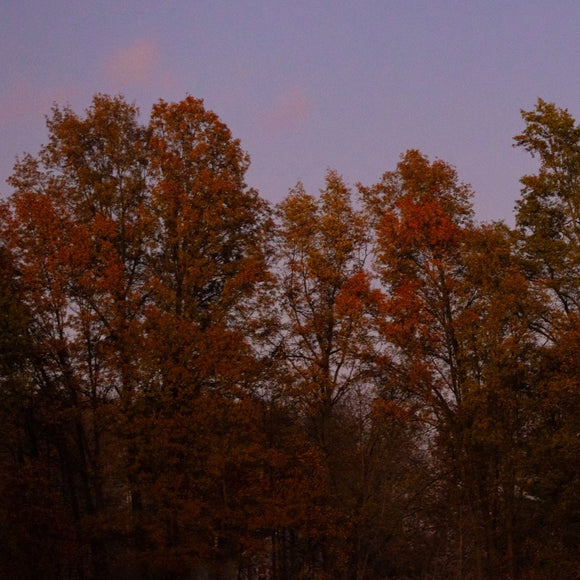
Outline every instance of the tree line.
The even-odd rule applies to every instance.
[[[411,149],[376,184],[351,186],[336,172],[329,170],[318,196],[298,185],[274,208],[244,181],[250,159],[225,124],[198,99],[155,103],[148,124],[141,124],[137,107],[122,98],[98,94],[83,115],[55,105],[47,121],[48,141],[37,154],[18,158],[8,181],[13,193],[0,206],[0,554],[0,570],[5,578],[86,579],[113,578],[186,579],[530,579],[577,578],[580,568],[580,128],[568,112],[540,99],[533,110],[522,112],[525,127],[514,143],[538,159],[538,173],[523,177],[515,227],[475,221],[471,191],[449,164]]]

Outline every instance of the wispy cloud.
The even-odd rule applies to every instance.
[[[301,125],[307,118],[312,108],[310,100],[305,92],[301,88],[295,87],[277,97],[270,109],[265,112],[264,117],[264,121],[267,128],[273,132],[281,132]]]
[[[151,39],[139,39],[106,57],[103,63],[102,71],[106,81],[116,87],[136,86],[144,86],[158,80],[157,77],[161,76],[161,57],[158,45]]]

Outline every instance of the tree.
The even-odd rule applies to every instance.
[[[18,159],[10,181],[15,193],[0,205],[0,516],[0,574],[24,578],[280,578],[535,578],[576,577],[580,544],[578,484],[580,300],[579,129],[568,112],[540,100],[534,111],[522,112],[526,126],[515,142],[540,159],[538,174],[524,176],[515,232],[502,223],[478,224],[473,219],[470,187],[460,182],[454,167],[411,150],[376,184],[353,191],[336,171],[329,171],[319,197],[308,194],[299,183],[274,211],[245,181],[250,159],[224,123],[197,98],[155,103],[147,126],[139,123],[137,107],[120,98],[97,94],[83,115],[55,105],[47,121],[48,141],[37,154]]]
[[[580,296],[580,127],[568,111],[539,99],[534,110],[521,112],[526,127],[515,139],[515,145],[523,148],[540,161],[537,174],[522,176],[522,194],[517,203],[516,223],[519,235],[520,251],[528,262],[528,276],[539,290],[548,292],[551,307],[537,329],[545,344],[542,360],[537,364],[539,388],[543,399],[537,429],[537,440],[532,452],[535,487],[537,529],[552,529],[550,537],[540,534],[536,540],[538,558],[536,565],[548,577],[556,573],[575,574],[578,568],[577,556],[580,540],[577,530],[580,505],[577,490],[579,475],[577,462],[569,459],[578,455],[578,412],[580,401],[574,350],[578,340]],[[559,553],[558,565],[554,566],[552,553]]]
[[[471,192],[468,187],[457,183],[456,173],[450,166],[438,160],[432,164],[417,151],[412,150],[403,155],[396,171],[385,173],[380,183],[363,191],[368,207],[376,214],[377,242],[376,252],[378,273],[389,296],[389,313],[393,319],[388,329],[390,339],[411,360],[414,355],[414,349],[418,349],[416,362],[408,371],[416,375],[418,387],[424,373],[440,376],[429,387],[429,392],[421,391],[421,396],[428,397],[432,411],[440,419],[450,415],[462,399],[461,383],[462,379],[454,320],[459,303],[457,292],[464,271],[461,256],[466,230],[472,226]]]
[[[44,460],[58,467],[47,476],[61,497],[66,528],[59,540],[64,560],[54,566],[73,566],[66,558],[65,535],[73,536],[77,574],[86,577],[172,569],[180,572],[219,558],[235,558],[241,553],[240,538],[248,535],[240,492],[250,481],[247,470],[259,460],[251,456],[260,440],[261,409],[252,388],[260,372],[249,341],[257,286],[267,279],[266,252],[269,207],[243,182],[249,159],[217,116],[192,97],[175,104],[157,103],[148,128],[138,124],[138,109],[121,98],[97,95],[83,117],[55,106],[48,122],[49,140],[37,157],[28,155],[17,163],[10,181],[16,191],[2,211],[1,241],[18,287],[30,343],[24,351],[28,404],[33,411],[28,446],[41,437]]]
[[[382,306],[382,295],[374,286],[367,264],[370,251],[370,239],[364,212],[357,208],[352,192],[336,172],[329,171],[319,198],[307,194],[300,183],[279,206],[278,257],[276,270],[279,282],[280,338],[280,367],[277,396],[293,413],[306,430],[320,476],[322,495],[317,498],[304,492],[303,516],[318,513],[308,528],[296,521],[295,529],[310,547],[301,565],[312,576],[317,568],[334,577],[365,577],[370,573],[385,574],[389,571],[381,559],[388,543],[388,537],[399,524],[399,513],[393,515],[397,501],[401,499],[393,489],[398,484],[387,478],[389,466],[404,474],[409,464],[397,451],[411,449],[408,429],[395,401],[378,401],[375,380],[385,356],[377,328],[378,314]]]
[[[156,275],[153,284],[157,300],[165,309],[204,325],[208,319],[227,321],[240,306],[244,296],[250,294],[255,282],[262,279],[266,229],[268,225],[268,207],[255,190],[247,187],[244,181],[249,159],[229,130],[214,113],[205,109],[201,100],[190,97],[179,103],[169,104],[161,101],[153,107],[150,125],[150,166],[153,179],[152,206],[157,226],[155,250],[153,256]]]
[[[178,103],[157,102],[151,114],[148,148],[151,216],[154,226],[148,253],[148,302],[144,326],[146,354],[143,364],[149,377],[136,408],[134,426],[139,449],[132,467],[137,482],[140,528],[146,536],[144,556],[162,568],[170,566],[176,570],[209,565],[238,565],[250,525],[243,501],[252,482],[250,476],[260,461],[262,410],[255,391],[261,367],[250,345],[252,319],[258,287],[267,281],[268,206],[244,181],[249,159],[224,123],[212,112],[205,109],[202,101],[189,97]]]
[[[516,223],[522,237],[522,249],[533,261],[542,284],[551,291],[564,312],[577,312],[580,304],[578,293],[579,284],[580,242],[580,128],[568,111],[539,99],[533,111],[522,111],[522,116],[526,124],[524,131],[515,138],[515,145],[523,148],[540,161],[538,174],[522,176],[521,181],[523,186],[521,199],[517,203]]]
[[[280,206],[281,227],[280,231],[281,303],[284,313],[282,324],[285,355],[291,377],[291,394],[294,404],[300,405],[311,424],[312,435],[321,447],[328,451],[331,446],[330,423],[334,409],[340,406],[364,385],[369,375],[368,363],[374,355],[374,346],[367,312],[371,307],[369,300],[373,299],[368,274],[364,271],[368,244],[362,215],[353,209],[349,191],[336,173],[329,172],[319,201],[307,194],[299,185]]]
[[[476,523],[485,535],[475,554],[484,561],[479,564],[487,575],[516,578],[528,576],[530,559],[529,542],[535,532],[529,528],[528,517],[533,504],[530,482],[533,472],[529,464],[529,449],[537,443],[533,431],[538,419],[541,396],[537,383],[536,370],[542,356],[535,329],[545,316],[545,298],[534,289],[526,278],[524,266],[516,251],[512,234],[504,224],[478,226],[469,233],[463,257],[466,272],[461,294],[469,297],[457,320],[457,337],[461,346],[464,377],[464,395],[462,404],[457,413],[458,439],[461,443],[460,453],[446,459],[451,462],[458,461],[468,495],[468,504]],[[448,434],[442,434],[442,443],[446,438]]]
[[[424,422],[426,442],[432,450],[433,466],[440,479],[440,495],[448,521],[436,523],[437,515],[424,516],[441,528],[448,563],[434,561],[428,566],[448,566],[447,572],[464,576],[470,567],[477,578],[516,575],[515,518],[522,501],[521,489],[526,476],[523,464],[526,443],[524,434],[530,425],[530,364],[535,348],[535,335],[531,330],[531,320],[538,321],[539,305],[529,288],[520,262],[514,255],[509,232],[503,225],[474,226],[470,202],[471,190],[458,182],[455,170],[442,161],[431,162],[417,151],[409,151],[403,156],[395,172],[387,172],[378,185],[362,191],[377,217],[377,269],[388,297],[383,334],[396,350],[390,374],[385,379],[385,388],[399,391],[415,403],[416,417]]]
[[[116,452],[108,447],[115,414],[114,400],[133,390],[138,366],[132,353],[138,337],[136,330],[143,304],[142,291],[146,227],[144,211],[145,181],[144,132],[137,123],[137,109],[120,99],[97,95],[83,119],[68,109],[55,108],[48,122],[49,142],[36,157],[28,155],[16,164],[10,183],[15,188],[2,228],[2,241],[13,256],[21,282],[22,298],[30,317],[31,347],[26,351],[30,377],[41,411],[33,417],[33,424],[46,438],[45,452],[50,460],[58,463],[65,496],[63,500],[72,521],[78,551],[90,546],[87,557],[76,562],[80,574],[92,574],[106,570],[117,543],[118,526],[111,523],[119,517],[108,508],[110,497],[119,493],[106,471]]]

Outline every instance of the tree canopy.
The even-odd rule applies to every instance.
[[[525,127],[514,142],[539,160],[537,174],[523,176],[514,229],[502,223],[478,223],[472,207],[473,192],[450,164],[410,149],[376,184],[351,186],[336,170],[328,170],[320,193],[310,194],[299,182],[275,208],[245,182],[250,158],[223,122],[198,99],[156,103],[146,124],[123,97],[98,94],[83,114],[56,105],[47,119],[48,138],[37,154],[18,158],[9,181],[13,193],[0,205],[0,442],[0,574],[7,578],[84,579],[346,579],[418,578],[528,579],[576,578],[580,572],[580,420],[580,128],[568,112],[542,100],[522,115]]]

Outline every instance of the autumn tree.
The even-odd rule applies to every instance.
[[[539,161],[538,173],[522,177],[522,192],[517,204],[516,223],[519,235],[520,252],[528,262],[528,277],[539,290],[547,292],[550,309],[537,330],[545,345],[544,357],[538,367],[540,388],[542,395],[542,411],[537,430],[538,438],[533,450],[536,494],[538,500],[536,525],[538,529],[552,529],[550,537],[540,534],[536,541],[538,560],[536,566],[548,576],[563,573],[573,575],[578,569],[580,500],[577,492],[579,477],[578,462],[570,459],[579,454],[578,438],[579,388],[575,349],[578,342],[580,296],[578,292],[580,279],[580,127],[568,111],[539,99],[534,109],[521,112],[526,127],[515,139],[515,145],[524,149]],[[558,564],[554,563],[553,553],[558,553]]]
[[[177,571],[194,567],[236,565],[244,548],[240,539],[248,536],[250,510],[244,502],[260,457],[262,411],[255,391],[261,369],[250,345],[257,288],[267,281],[268,206],[244,181],[249,159],[224,123],[212,112],[205,109],[201,100],[189,97],[178,103],[159,102],[153,107],[149,128],[148,155],[151,218],[154,225],[148,252],[148,301],[144,330],[147,356],[143,363],[149,378],[137,405],[134,426],[140,447],[131,468],[139,482],[134,499],[141,505],[139,527],[146,538],[144,554],[156,566],[172,568]]]
[[[83,115],[55,105],[47,119],[48,141],[36,154],[18,158],[9,182],[14,192],[0,207],[0,573],[7,577],[36,578],[299,578],[547,578],[577,576],[579,544],[578,451],[580,312],[579,129],[570,113],[544,101],[522,114],[526,126],[515,142],[540,160],[538,173],[523,177],[514,232],[502,223],[476,224],[470,187],[460,182],[454,167],[411,150],[375,185],[352,190],[338,173],[330,170],[317,197],[298,184],[274,211],[245,181],[250,159],[220,118],[192,96],[176,103],[156,102],[147,124],[140,123],[138,108],[119,96],[96,95]]]
[[[107,574],[184,572],[197,565],[238,557],[248,524],[238,491],[252,484],[246,469],[256,461],[251,454],[258,442],[261,412],[252,388],[260,371],[249,345],[257,285],[266,278],[267,206],[243,181],[249,160],[225,125],[197,99],[188,98],[178,104],[157,103],[148,128],[138,123],[138,109],[121,98],[97,95],[83,117],[55,106],[48,121],[49,139],[37,157],[29,155],[17,162],[10,182],[15,191],[2,213],[2,247],[19,288],[18,312],[26,313],[26,334],[31,341],[25,352],[26,381],[21,388],[31,394],[32,421],[25,435],[55,468],[53,484],[60,494],[66,530],[59,539],[65,559],[58,566],[73,566],[77,575],[92,578]]]
[[[0,416],[1,443],[0,450],[0,516],[2,523],[0,527],[0,570],[4,576],[29,578],[41,576],[44,570],[48,571],[46,578],[57,578],[63,571],[62,565],[67,559],[64,546],[59,540],[64,534],[73,532],[59,496],[58,482],[54,480],[58,471],[45,452],[45,436],[37,424],[39,408],[45,407],[35,396],[28,361],[32,345],[29,334],[30,319],[25,303],[21,300],[22,286],[12,255],[4,246],[0,252],[0,274],[3,282],[0,289],[0,391],[1,395]],[[47,535],[51,529],[53,534]]]
[[[539,306],[528,286],[520,261],[514,256],[509,230],[501,225],[477,226],[472,222],[471,190],[459,182],[455,170],[441,160],[432,162],[415,150],[403,155],[396,171],[386,173],[376,186],[362,190],[377,219],[377,269],[388,297],[384,329],[385,338],[396,348],[391,375],[385,378],[385,388],[398,389],[416,402],[416,417],[424,422],[426,442],[432,445],[435,472],[446,484],[440,489],[444,512],[452,518],[442,525],[447,551],[447,565],[433,560],[430,566],[450,566],[447,572],[465,577],[469,568],[477,578],[516,575],[517,564],[514,552],[514,519],[523,501],[521,491],[525,476],[522,464],[526,442],[524,436],[530,424],[530,367],[535,345],[535,334],[529,328]]]
[[[524,149],[540,161],[538,174],[521,177],[523,187],[521,199],[517,203],[516,224],[522,235],[523,249],[533,260],[538,270],[536,276],[541,278],[543,285],[551,291],[565,313],[577,312],[580,304],[578,296],[578,285],[580,213],[580,130],[570,113],[540,99],[534,110],[521,112],[526,125],[524,131],[515,138],[515,145]]]
[[[464,398],[458,416],[463,434],[463,460],[470,464],[461,468],[476,495],[479,521],[485,531],[483,568],[487,575],[510,577],[527,577],[533,567],[529,544],[535,533],[529,526],[529,517],[535,508],[532,484],[533,472],[529,464],[529,449],[537,444],[534,431],[540,413],[542,393],[538,388],[537,368],[541,360],[541,348],[537,338],[536,328],[546,316],[545,297],[526,280],[524,265],[515,248],[512,232],[503,224],[481,225],[470,232],[464,252],[465,276],[462,292],[468,299],[457,323],[465,373]],[[469,482],[470,471],[475,480]]]
[[[367,204],[376,217],[377,229],[376,262],[379,275],[389,296],[389,312],[392,322],[389,326],[390,337],[408,358],[415,361],[408,371],[419,389],[420,397],[426,397],[437,420],[449,415],[462,399],[462,379],[454,318],[458,306],[457,291],[464,272],[461,256],[465,233],[472,225],[471,190],[458,182],[455,170],[440,160],[431,163],[417,151],[409,151],[402,158],[395,171],[385,173],[378,185],[363,189]],[[440,376],[426,391],[421,389],[421,377],[434,375]]]
[[[291,374],[291,397],[309,419],[312,434],[322,449],[328,450],[331,446],[331,423],[333,411],[363,386],[369,374],[368,364],[375,354],[371,328],[365,310],[371,307],[366,301],[371,295],[369,275],[365,268],[368,251],[368,242],[362,215],[353,208],[350,191],[336,173],[330,172],[319,200],[306,193],[299,185],[280,206],[281,223],[280,244],[282,304],[285,316],[282,321],[285,355]]]
[[[291,408],[308,435],[324,487],[318,499],[305,490],[303,510],[320,515],[306,527],[297,522],[297,529],[301,537],[309,542],[310,551],[301,565],[313,575],[318,567],[335,578],[347,574],[362,578],[369,574],[386,574],[388,569],[379,560],[397,523],[398,513],[385,515],[385,504],[394,508],[398,499],[388,474],[390,468],[404,474],[406,462],[397,450],[409,451],[404,414],[393,400],[378,400],[376,380],[386,356],[377,331],[378,314],[382,306],[382,296],[374,286],[368,267],[370,239],[364,212],[358,208],[352,192],[336,172],[329,171],[319,197],[312,196],[299,184],[279,206],[279,225],[277,251],[277,272],[279,281],[280,337],[279,352],[281,367],[276,393],[279,401]]]
[[[133,388],[136,369],[133,343],[137,338],[134,325],[138,321],[143,303],[142,287],[145,249],[145,160],[142,153],[145,133],[137,121],[137,109],[120,99],[97,95],[83,119],[69,109],[54,108],[48,121],[49,141],[36,157],[29,155],[18,161],[9,182],[15,190],[2,228],[2,242],[13,255],[21,283],[21,298],[29,313],[33,347],[27,352],[33,390],[47,408],[35,417],[34,427],[47,436],[45,450],[59,466],[65,496],[64,501],[72,519],[78,551],[90,546],[87,556],[77,558],[77,566],[85,575],[105,570],[114,551],[110,543],[117,532],[106,523],[110,495],[116,493],[106,471],[113,455],[105,450],[114,419],[111,402]]]

